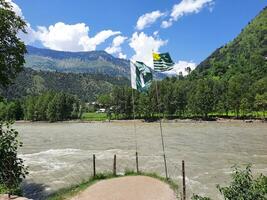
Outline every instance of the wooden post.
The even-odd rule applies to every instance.
[[[183,200],[186,200],[186,189],[185,174],[185,164],[183,159],[182,164],[182,170],[183,184]]]
[[[138,152],[136,152],[136,170],[138,174],[139,172],[139,167],[138,156]]]
[[[96,165],[95,161],[96,159],[95,154],[93,154],[93,175],[95,178],[96,174]]]
[[[116,153],[114,156],[113,169],[113,175],[116,176]]]

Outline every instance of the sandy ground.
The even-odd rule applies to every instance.
[[[108,180],[101,181],[91,186],[87,189],[71,199],[72,200],[176,200],[176,196],[173,190],[166,184],[156,179],[150,177],[142,176],[130,176],[128,177],[116,178]]]
[[[0,200],[24,200],[29,200],[26,198],[14,196],[10,196],[12,197],[9,199],[8,196],[9,195],[0,195]]]

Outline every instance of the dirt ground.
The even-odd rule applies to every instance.
[[[170,188],[168,184],[164,183],[159,180],[150,177],[142,176],[127,176],[129,177],[113,178],[115,179],[105,180],[101,181],[91,186],[86,190],[81,192],[75,197],[71,198],[71,200],[176,200],[176,196],[174,191]]]
[[[0,195],[0,200],[24,200],[29,200],[26,198],[14,196],[10,196],[12,197],[9,199],[8,196],[9,195]]]

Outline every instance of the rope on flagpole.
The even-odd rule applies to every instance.
[[[165,149],[164,138],[162,130],[162,123],[161,118],[160,116],[159,123],[160,121],[160,126],[161,140],[162,144],[163,156],[165,168],[165,171],[166,179],[168,179],[168,172],[167,165],[166,156]],[[159,114],[160,114],[160,110],[159,99],[158,89],[158,85],[157,81],[155,81],[156,83],[156,95],[157,99],[158,109]]]

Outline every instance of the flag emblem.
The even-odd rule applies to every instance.
[[[132,88],[137,90],[140,92],[144,92],[148,91],[153,79],[152,70],[142,62],[137,61],[134,63],[135,62],[131,62],[131,84]]]
[[[160,53],[162,54],[157,53],[153,53],[153,59],[154,67],[154,71],[159,72],[169,71],[169,70],[173,69],[174,63],[171,58],[169,54],[170,53]]]

